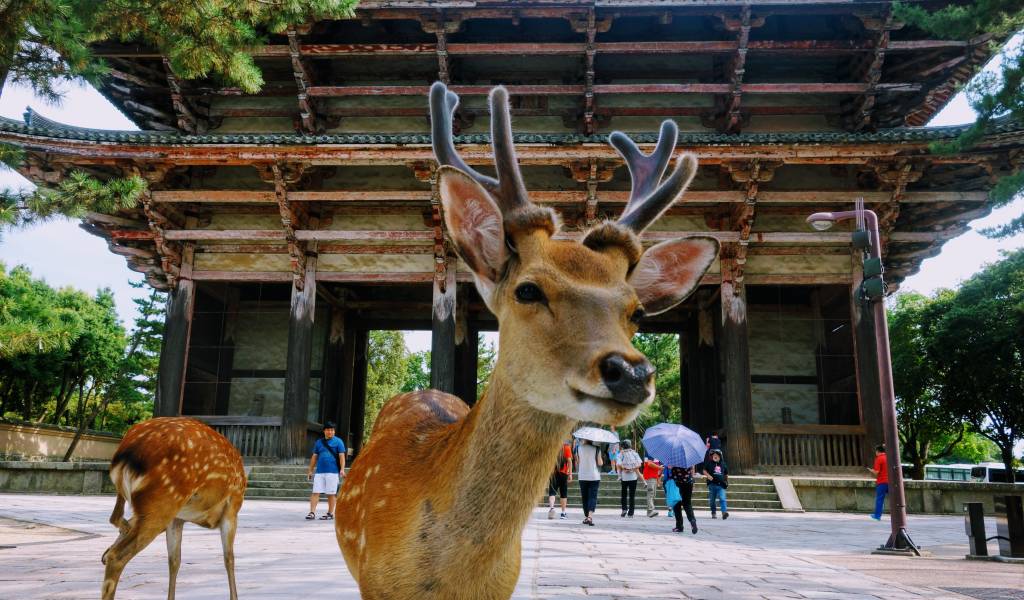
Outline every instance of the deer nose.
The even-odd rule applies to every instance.
[[[606,356],[600,361],[599,368],[603,382],[617,402],[628,404],[639,404],[647,398],[648,394],[647,386],[654,374],[655,368],[644,358],[635,363],[631,363],[621,354],[614,353]]]

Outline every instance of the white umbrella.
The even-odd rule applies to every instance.
[[[617,435],[609,431],[595,427],[584,427],[573,433],[573,437],[588,440],[597,443],[606,443],[613,444],[621,442]]]

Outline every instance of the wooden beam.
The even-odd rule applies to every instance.
[[[192,276],[193,246],[188,242],[183,249],[181,266],[176,286],[169,293],[158,370],[158,375],[154,405],[154,416],[180,416],[187,367],[195,299],[195,286]]]
[[[184,132],[194,134],[200,132],[200,119],[196,116],[190,103],[185,97],[178,79],[169,61],[166,57],[162,57],[162,61],[166,74],[166,78],[169,89],[178,127]]]
[[[430,190],[368,191],[335,190],[331,191],[287,191],[288,202],[379,202],[383,203],[430,202]],[[154,202],[167,203],[276,204],[275,192],[268,191],[235,190],[154,190],[152,194]],[[784,191],[760,190],[757,201],[763,204],[839,204],[850,203],[857,197],[864,197],[866,202],[883,202],[891,200],[891,193],[854,190]],[[917,191],[904,193],[899,201],[903,203],[983,203],[987,201],[987,191]],[[745,201],[745,193],[741,190],[688,190],[683,204],[712,203],[741,203]],[[529,196],[533,202],[544,204],[582,204],[587,202],[589,193],[582,191],[532,191]],[[605,190],[596,192],[596,201],[602,204],[626,204],[630,192]]]
[[[854,131],[860,131],[872,127],[872,116],[877,100],[876,88],[879,84],[882,76],[882,70],[890,40],[890,32],[894,27],[892,9],[891,5],[885,8],[885,14],[881,22],[877,22],[878,31],[872,56],[865,66],[862,80],[868,87],[854,102],[854,106],[847,120],[848,128]],[[871,21],[863,20],[867,27]]]
[[[749,4],[743,6],[741,10],[740,23],[737,33],[737,47],[731,61],[729,77],[730,79],[731,91],[726,100],[724,113],[721,117],[722,121],[722,130],[731,133],[739,132],[742,121],[740,110],[742,95],[742,88],[745,71],[745,65],[751,26],[751,9]]]
[[[294,78],[297,88],[297,98],[302,129],[305,133],[316,133],[319,129],[319,123],[315,101],[309,97],[308,89],[314,82],[309,66],[302,56],[297,31],[292,28],[287,31],[289,55]]]
[[[456,279],[456,262],[454,257],[445,257],[433,279],[431,358],[431,388],[450,393],[455,393],[455,345]]]
[[[731,470],[738,473],[748,472],[757,462],[757,452],[754,444],[746,297],[746,287],[741,285],[737,286],[731,275],[734,265],[729,259],[722,259],[721,308],[721,338],[718,342],[723,375],[723,403],[724,423],[727,439],[725,448]]]

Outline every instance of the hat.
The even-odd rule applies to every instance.
[[[323,428],[324,430],[329,429],[335,429],[336,427],[334,422],[332,421],[326,421],[324,424]]]
[[[710,452],[710,454],[716,454],[721,458],[723,455],[720,449],[711,449]]]

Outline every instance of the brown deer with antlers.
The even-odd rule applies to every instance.
[[[472,271],[479,294],[499,321],[499,356],[486,393],[472,409],[455,396],[432,390],[404,394],[389,401],[376,420],[372,437],[342,486],[335,532],[344,558],[365,599],[494,599],[511,597],[519,574],[522,530],[551,471],[553,458],[576,420],[618,425],[629,423],[654,396],[654,368],[630,343],[642,317],[673,308],[693,291],[718,254],[719,243],[712,237],[693,237],[664,242],[643,251],[639,234],[679,198],[695,174],[697,163],[693,155],[681,155],[671,173],[662,181],[678,138],[675,124],[666,120],[654,152],[645,156],[625,134],[614,132],[609,141],[626,160],[633,182],[631,197],[620,220],[595,226],[578,241],[555,239],[560,224],[554,211],[530,203],[514,152],[506,90],[500,86],[491,92],[490,105],[497,180],[474,171],[457,155],[450,124],[459,97],[437,82],[429,93],[432,131],[445,222],[459,254]]]
[[[110,475],[117,491],[117,500],[109,521],[120,529],[120,536],[101,558],[106,567],[101,597],[105,600],[113,599],[122,572],[128,562],[148,545],[162,532],[166,532],[169,568],[168,600],[174,600],[177,574],[180,565],[182,530],[186,521],[208,528],[219,528],[228,578],[231,600],[237,600],[234,572],[233,542],[247,481],[240,453],[228,440],[204,423],[190,418],[166,417],[147,420],[132,427],[125,435],[112,460]],[[123,518],[126,501],[134,514],[128,519]]]

